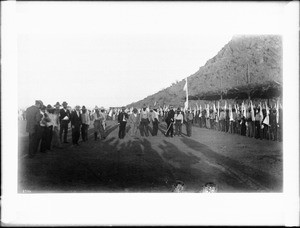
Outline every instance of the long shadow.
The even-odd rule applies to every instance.
[[[189,138],[184,137],[180,139],[184,144],[193,149],[198,151],[204,155],[208,158],[212,159],[218,164],[225,166],[225,168],[230,170],[239,172],[243,175],[249,176],[251,178],[269,191],[276,192],[282,192],[282,184],[283,179],[279,180],[270,174],[252,167],[242,164],[237,161],[220,154],[213,151],[207,146]],[[251,185],[246,188],[251,192]],[[247,184],[245,181],[245,185]]]
[[[108,137],[113,131],[117,129],[119,125],[117,123],[116,125],[108,127],[105,132],[105,137]]]

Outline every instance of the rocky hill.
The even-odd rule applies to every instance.
[[[208,92],[221,91],[219,90],[225,91],[234,87],[252,84],[260,84],[271,81],[274,81],[281,84],[282,82],[282,41],[281,36],[271,35],[248,36],[236,36],[217,53],[212,59],[208,60],[204,66],[200,67],[198,71],[188,77],[188,83],[189,95],[195,95]],[[141,100],[128,105],[129,106],[135,106],[139,107],[145,104],[153,105],[156,101],[156,105],[173,104],[182,106],[184,102],[185,93],[183,89],[185,82],[185,78],[169,87],[145,98]]]

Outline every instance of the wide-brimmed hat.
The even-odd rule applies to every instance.
[[[36,100],[35,103],[37,104],[41,104],[39,105],[43,106],[43,102],[40,100]]]
[[[53,108],[49,103],[46,108],[49,110],[49,109],[53,109]]]
[[[61,106],[59,102],[55,102],[57,103],[53,106],[56,107],[60,107]]]
[[[61,104],[63,105],[67,105],[69,104],[65,101]]]
[[[80,106],[78,104],[77,106],[76,104],[75,109],[79,108],[80,110]]]

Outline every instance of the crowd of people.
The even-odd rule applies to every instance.
[[[93,123],[94,135],[94,140],[102,140],[106,138],[106,121],[109,119],[118,122],[119,126],[118,138],[122,140],[125,136],[127,127],[129,126],[128,137],[139,137],[158,136],[159,123],[166,122],[167,126],[164,132],[165,137],[183,136],[182,128],[185,124],[186,130],[186,136],[192,137],[192,126],[226,132],[232,134],[239,134],[244,136],[277,141],[282,141],[282,107],[278,103],[272,108],[265,104],[252,105],[252,101],[243,104],[234,103],[220,107],[219,102],[216,108],[215,104],[206,104],[204,108],[198,106],[194,109],[185,109],[181,107],[175,108],[173,105],[161,107],[149,107],[144,104],[142,108],[111,108],[107,110],[103,107],[95,106],[94,110],[89,110],[84,106],[76,105],[73,110],[65,100],[61,106],[59,102],[52,106],[49,103],[46,107],[41,100],[37,100],[34,105],[26,109],[20,116],[27,121],[26,130],[29,134],[29,158],[34,157],[38,150],[43,153],[56,147],[61,149],[63,143],[69,143],[67,136],[70,127],[72,134],[72,146],[79,146],[80,135],[83,142],[88,141],[88,130]]]

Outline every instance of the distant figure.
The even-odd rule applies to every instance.
[[[46,108],[46,112],[45,112],[48,116],[50,120],[47,124],[47,133],[46,148],[48,150],[52,150],[51,146],[53,135],[53,128],[55,119],[54,110],[54,109],[49,103]]]
[[[27,122],[26,127],[26,132],[30,133],[29,134],[29,158],[33,158],[35,155],[37,151],[38,147],[38,141],[37,141],[39,137],[38,134],[40,134],[40,124],[41,118],[42,116],[40,112],[40,108],[43,106],[43,102],[39,100],[36,100],[34,105],[26,109],[26,118]]]
[[[175,135],[182,136],[182,128],[183,120],[183,116],[181,112],[181,110],[182,109],[178,108],[176,114],[174,115],[175,125]]]
[[[148,126],[150,122],[150,117],[149,112],[145,109],[147,108],[146,105],[144,105],[141,111],[140,116],[140,122],[141,132],[141,136],[144,136],[144,134],[147,138],[149,135],[149,131]]]
[[[159,114],[157,110],[157,108],[154,108],[151,113],[151,120],[153,128],[153,136],[157,136],[158,130],[159,118]]]
[[[190,137],[191,137],[192,133],[192,127],[193,115],[190,111],[189,109],[188,112],[189,113],[187,113],[185,121],[186,121],[186,126],[187,136]]]
[[[88,131],[90,123],[90,118],[89,113],[84,105],[83,107],[82,105],[81,123],[82,122],[81,130],[81,134],[82,140],[83,142],[88,141]]]
[[[55,108],[52,116],[50,116],[50,120],[52,118],[53,125],[53,129],[52,142],[51,141],[52,147],[62,148],[61,145],[61,143],[59,137],[59,120],[60,106],[61,106],[58,101],[54,106]]]
[[[127,121],[129,117],[127,113],[125,111],[126,108],[124,107],[122,107],[122,111],[120,112],[118,116],[119,130],[119,139],[123,139],[125,137],[126,125]]]
[[[100,136],[101,128],[100,130],[101,126],[101,116],[100,111],[98,107],[99,106],[95,106],[95,111],[93,115],[94,123],[94,140],[96,141],[98,138],[98,133]]]
[[[60,122],[60,140],[62,143],[62,135],[64,132],[64,136],[63,143],[70,143],[67,141],[68,127],[70,121],[71,115],[69,110],[68,109],[68,103],[64,101],[62,104],[64,108],[60,109],[60,118],[59,116]]]
[[[80,106],[78,105],[76,105],[74,110],[71,115],[71,119],[72,135],[72,141],[73,145],[79,146],[78,142],[80,137],[80,132],[81,122],[82,124],[81,119],[82,119],[80,111]]]
[[[170,134],[171,137],[173,137],[173,127],[174,117],[175,113],[173,109],[173,106],[170,106],[170,110],[168,111],[167,116],[165,120],[167,124],[167,130],[165,135],[167,138]]]
[[[100,110],[100,139],[104,139],[106,138],[105,134],[106,124],[106,118],[107,120],[104,107],[101,107]]]
[[[137,112],[139,111],[135,108],[134,107],[133,112],[129,117],[128,124],[129,122],[130,128],[130,135],[133,137],[137,136],[138,127],[140,122],[140,118]]]
[[[41,118],[40,124],[42,132],[41,136],[42,137],[38,139],[38,143],[41,140],[40,152],[42,153],[46,153],[47,150],[49,150],[49,144],[50,132],[50,128],[48,128],[48,125],[51,121],[47,113],[46,112],[46,107],[44,104],[41,108],[42,120]]]

